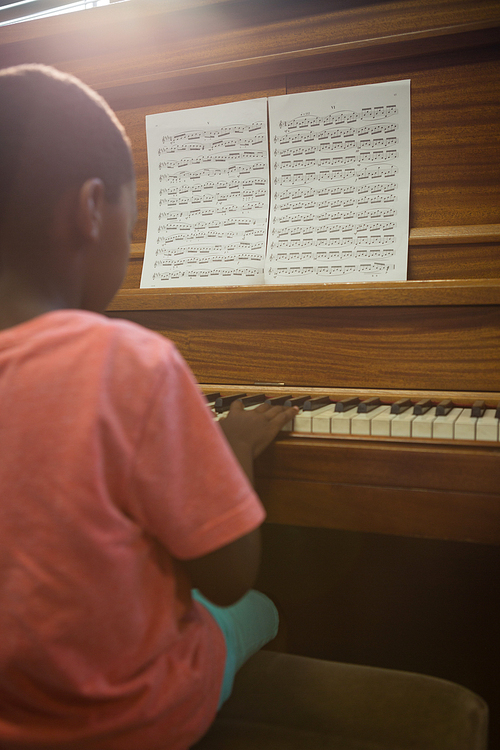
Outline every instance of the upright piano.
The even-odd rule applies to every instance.
[[[99,91],[116,110],[131,139],[136,166],[139,215],[126,282],[109,307],[108,315],[128,318],[170,337],[180,349],[205,392],[329,396],[333,399],[378,397],[389,404],[401,398],[449,400],[463,409],[478,401],[493,410],[500,404],[500,243],[499,44],[500,6],[496,0],[358,0],[351,2],[236,0],[130,0],[82,12],[0,28],[0,63],[45,62],[77,75]],[[408,281],[391,282],[214,288],[139,289],[146,230],[148,191],[145,114],[257,97],[403,79],[411,79],[412,162]],[[500,441],[386,438],[292,433],[281,436],[257,463],[257,485],[272,522],[486,543],[500,543]]]
[[[478,401],[491,410],[500,404],[500,5],[497,0],[128,0],[85,11],[0,28],[0,66],[39,61],[73,73],[98,90],[114,108],[130,135],[137,169],[138,215],[127,278],[106,313],[135,321],[172,338],[188,362],[205,393],[281,395],[360,399],[377,398],[389,405],[401,399],[445,401],[467,410]],[[289,622],[289,649],[297,653],[423,671],[459,681],[480,693],[490,702],[492,742],[500,737],[497,641],[497,627],[490,602],[500,595],[500,444],[497,440],[386,436],[297,431],[284,433],[256,462],[256,483],[269,515],[264,530],[277,553],[266,582],[280,600]],[[139,288],[146,233],[148,190],[145,115],[245,99],[405,79],[411,79],[411,191],[407,281],[391,282],[158,290]]]

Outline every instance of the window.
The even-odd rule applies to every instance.
[[[0,0],[0,26],[3,26],[49,16],[78,11],[109,4],[118,0],[79,0],[71,2],[58,0],[18,0],[14,2],[11,0]]]

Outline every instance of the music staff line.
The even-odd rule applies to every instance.
[[[299,169],[329,166],[340,166],[370,162],[381,162],[392,161],[398,158],[399,154],[395,149],[363,151],[356,154],[340,157],[324,157],[317,159],[293,159],[285,157],[280,161],[274,161],[273,166],[274,170],[287,169]],[[235,171],[242,174],[249,173],[254,169],[262,170],[265,166],[263,162],[259,162],[255,165],[247,163],[250,158],[246,153],[232,153],[226,157],[190,159],[178,161],[159,162],[158,169],[180,170],[186,167],[220,162],[225,163],[229,160],[234,159],[246,160],[244,164],[239,164]],[[170,175],[172,182],[179,182],[182,178],[191,179],[201,179],[205,176],[212,178],[214,173],[220,175],[231,173],[235,168],[230,167],[226,170],[221,170],[214,168],[203,169],[195,172],[181,172]],[[255,159],[262,159],[264,151],[255,154]],[[160,175],[161,182],[169,175]]]
[[[183,267],[185,265],[193,265],[200,266],[214,264],[223,264],[230,265],[235,263],[248,262],[254,261],[262,266],[263,261],[262,254],[254,257],[246,257],[243,255],[236,256],[214,255],[209,258],[188,257],[181,260],[175,260],[155,261],[154,268],[178,269]]]
[[[315,142],[311,145],[282,149],[275,148],[272,154],[276,157],[279,156],[284,157],[307,156],[329,150],[350,150],[354,148],[363,150],[385,148],[391,148],[399,144],[398,137],[392,136],[387,138],[377,138],[372,140],[363,138],[357,141],[353,139],[345,142],[335,141],[330,145],[326,143]]]
[[[271,252],[269,256],[269,262],[289,263],[296,262],[300,262],[304,263],[314,261],[336,261],[348,259],[358,259],[363,258],[378,259],[382,258],[393,257],[395,252],[394,248],[378,248],[374,250],[370,248],[349,248],[351,249],[333,250],[319,250],[301,251],[293,250]]]
[[[158,221],[165,220],[171,221],[173,225],[184,220],[196,219],[202,217],[212,217],[220,214],[216,209],[197,209],[185,212],[161,212],[158,216]],[[209,228],[217,228],[221,226],[232,226],[236,225],[243,226],[250,226],[263,225],[266,223],[265,218],[253,218],[246,216],[238,216],[225,219],[215,219],[207,225],[206,223],[194,224],[194,229],[200,229],[206,226]]]
[[[397,224],[393,222],[375,222],[369,223],[365,222],[360,224],[348,223],[337,223],[325,226],[302,226],[298,225],[286,228],[278,227],[273,227],[270,237],[280,239],[284,237],[305,236],[312,237],[316,236],[321,237],[327,235],[334,235],[342,233],[351,233],[356,234],[370,232],[388,232],[396,230]]]
[[[378,120],[396,116],[398,113],[397,105],[391,104],[389,105],[378,105],[374,107],[362,107],[360,111],[349,110],[342,110],[333,112],[323,116],[315,115],[301,115],[292,119],[279,121],[279,127],[284,128],[293,129],[307,127],[316,127],[342,124],[346,122],[349,123],[359,120]]]
[[[266,229],[259,230],[254,229],[237,232],[219,232],[212,230],[191,232],[187,234],[183,234],[179,233],[167,236],[163,235],[161,238],[164,244],[168,243],[188,241],[225,239],[230,240],[236,238],[241,237],[242,241],[261,238],[263,239],[266,234]],[[171,226],[162,226],[158,227],[158,231],[169,231]]]
[[[275,144],[286,145],[290,143],[312,143],[321,145],[323,141],[332,141],[337,142],[337,139],[347,138],[349,139],[362,138],[370,136],[386,135],[397,131],[399,126],[395,123],[391,123],[385,125],[381,124],[369,126],[362,126],[355,128],[331,130],[294,132],[290,132],[280,135],[275,135],[273,141]]]
[[[334,199],[326,200],[320,199],[325,194],[318,191],[318,196],[313,191],[303,198],[299,196],[294,198],[298,203],[291,201],[287,204],[280,205],[278,201],[286,199],[286,195],[275,194],[275,213],[305,209],[312,211],[328,210],[340,207],[349,208],[355,206],[380,205],[386,205],[397,201],[391,186],[384,186],[384,193],[381,186],[364,186],[360,190],[343,191],[347,193],[357,192],[359,197],[344,200]],[[204,193],[196,196],[171,197],[159,199],[159,207],[166,206],[177,207],[202,204],[217,204],[216,209],[206,205],[199,209],[194,209],[192,213],[198,210],[204,215],[221,214],[264,209],[266,205],[262,202],[248,202],[255,198],[263,197],[260,191],[245,191],[235,195],[231,193],[231,198],[242,198],[246,203],[237,202],[233,203],[227,203],[228,195]],[[335,195],[339,195],[341,191],[335,191]]]
[[[299,183],[297,182],[308,183],[313,182],[358,180],[387,178],[395,176],[398,172],[397,167],[391,166],[386,168],[378,167],[360,170],[352,169],[335,169],[306,172],[289,173],[273,179],[273,183],[278,184]],[[251,174],[253,170],[262,170],[266,168],[263,164],[256,164],[251,166],[245,165],[239,165],[225,169],[209,169],[205,171],[189,172],[176,175],[164,174],[159,176],[159,182],[168,180],[169,184],[176,184],[181,186],[188,186],[189,181],[197,181],[201,190],[204,187],[200,181],[204,179],[212,179],[214,175],[218,176],[236,173],[240,175]]]
[[[354,164],[360,164],[368,162],[384,162],[398,159],[399,154],[395,149],[383,151],[363,152],[346,156],[336,157],[325,157],[318,159],[292,159],[286,158],[281,161],[272,162],[274,170],[287,169],[308,169],[316,167],[325,167],[329,166],[334,167],[346,166]]]
[[[261,244],[257,243],[251,244],[247,242],[241,242],[236,245],[192,245],[187,247],[165,248],[157,248],[156,253],[157,258],[166,253],[168,253],[167,261],[177,258],[194,258],[195,260],[205,257],[209,257],[211,253],[219,254],[223,253],[228,257],[236,257],[241,260],[262,260],[264,256],[264,251]]]
[[[241,125],[235,124],[218,128],[199,129],[190,131],[184,130],[174,134],[165,134],[162,138],[162,144],[171,144],[175,147],[175,151],[184,149],[191,150],[198,150],[231,147],[236,143],[243,145],[257,145],[264,141],[266,126],[264,122],[256,122],[249,125]],[[348,120],[345,113],[330,114],[324,117],[315,116],[301,122],[297,120],[287,121],[280,120],[280,128],[287,127],[292,130],[304,127],[327,127],[341,124],[355,122],[359,119],[363,122],[370,119],[368,108],[357,116],[353,112]],[[397,123],[378,123],[371,125],[362,124],[356,128],[351,127],[345,131],[346,136],[355,135],[374,135],[384,132],[394,132],[398,127]],[[263,132],[258,137],[249,139],[234,139],[235,135],[243,135],[247,133],[258,133]],[[345,134],[343,129],[339,128],[335,131],[325,131],[325,135],[332,135],[336,137],[341,137]],[[393,116],[398,113],[395,107],[392,112],[383,116]],[[233,141],[224,141],[225,138],[233,138]],[[308,134],[316,137],[318,133],[312,133]],[[217,137],[220,141],[214,141]]]
[[[226,208],[225,204],[228,199],[227,195],[200,194],[200,195],[183,196],[177,199],[171,198],[161,199],[158,206],[183,206],[205,204],[221,204],[221,212]],[[242,193],[237,196],[246,202],[244,204],[240,201],[227,206],[228,211],[240,211],[244,210],[249,212],[262,210],[266,208],[267,204],[260,201],[248,202],[255,198],[261,197],[259,192],[252,192],[246,194]]]
[[[252,187],[258,187],[260,188],[268,186],[268,178],[258,177],[237,181],[233,180],[232,182],[223,181],[213,182],[212,181],[201,184],[197,184],[193,186],[187,186],[179,191],[179,188],[161,188],[158,195],[177,195],[185,190],[194,190],[211,189],[224,190],[222,189],[235,190],[248,189]]]
[[[215,189],[220,191],[225,190],[235,195],[249,195],[248,186],[256,186],[260,189],[254,192],[267,192],[267,180],[260,178],[255,178],[241,182],[212,181],[212,174],[207,174],[208,181],[204,182],[199,181],[204,175],[203,171],[172,178],[170,182],[182,183],[177,187],[160,188],[160,195],[167,195],[173,198],[192,192],[202,192]],[[397,167],[392,167],[384,169],[378,167],[374,169],[354,170],[323,170],[318,173],[309,172],[304,175],[300,172],[287,174],[274,180],[274,184],[285,184],[291,181],[303,178],[306,183],[316,181],[350,179],[354,178],[363,180],[394,176],[397,172]],[[319,186],[317,190],[301,191],[300,188],[293,191],[275,192],[275,200],[301,199],[316,196],[347,194],[357,192],[361,186],[349,185],[329,187]],[[398,186],[393,183],[383,183],[379,184],[371,183],[364,187],[373,190],[395,190]],[[198,181],[190,185],[183,180],[186,178]],[[166,179],[169,175],[163,175]],[[221,195],[219,191],[217,198]]]
[[[308,200],[314,198],[333,198],[340,195],[349,196],[353,199],[357,195],[363,195],[369,192],[373,193],[392,192],[397,191],[397,183],[375,183],[349,184],[330,186],[321,185],[316,187],[296,187],[292,189],[287,189],[283,192],[275,191],[273,194],[274,201],[287,200]]]
[[[194,141],[202,139],[221,138],[230,137],[247,133],[266,132],[266,124],[263,122],[255,122],[250,124],[234,124],[213,128],[209,128],[198,130],[184,130],[173,135],[164,135],[162,138],[162,143],[181,143],[185,140],[190,141]]]
[[[287,149],[281,152],[275,148],[274,154],[275,158],[281,157],[283,161],[275,163],[275,168],[302,167],[343,164],[348,164],[369,161],[384,161],[397,159],[399,155],[394,146],[398,139],[387,139],[387,149],[383,141],[377,147],[371,148],[362,142],[349,141],[341,144],[334,144],[328,149],[324,148],[324,143],[320,150],[341,150],[346,151],[357,149],[359,153],[342,156],[324,156],[319,159],[307,158],[291,162],[284,161],[301,156],[306,157],[315,153],[319,150],[313,148]],[[173,159],[158,162],[158,170],[179,170],[194,166],[216,164],[237,160],[246,162],[258,159],[264,159],[268,153],[264,151],[247,151],[243,150],[209,156]]]
[[[214,247],[205,247],[199,248],[192,248],[186,251],[179,251],[165,258],[155,260],[154,268],[177,268],[187,265],[228,264],[250,262],[263,264],[263,254],[259,252],[223,252],[224,248],[220,247],[220,252],[214,252]],[[271,252],[269,256],[269,262],[288,263],[303,263],[348,260],[368,258],[372,260],[391,257],[395,254],[393,250],[359,248],[347,250],[320,250],[300,251],[292,250]]]
[[[272,220],[271,224],[295,224],[298,222],[321,222],[326,221],[330,222],[355,220],[362,221],[392,218],[397,215],[397,211],[393,208],[387,208],[385,209],[376,209],[369,211],[365,210],[356,212],[348,209],[329,213],[319,213],[315,214],[311,212],[304,214],[294,214],[291,216],[287,213],[282,215],[276,214]]]
[[[252,218],[248,216],[236,216],[225,219],[219,218],[206,222],[188,223],[191,220],[214,217],[219,214],[217,209],[197,209],[185,212],[159,212],[158,221],[169,221],[172,229],[178,229],[181,224],[192,227],[196,230],[211,229],[222,227],[266,225],[265,218]],[[285,223],[335,221],[344,221],[354,219],[361,220],[374,220],[393,217],[398,213],[394,208],[355,211],[347,209],[330,213],[315,214],[311,212],[304,214],[295,214],[291,217],[287,214],[274,216],[272,221],[274,224]]]
[[[385,168],[379,167],[371,169],[355,170],[357,169],[335,169],[306,172],[297,172],[284,174],[280,177],[276,177],[272,180],[274,185],[303,184],[314,182],[334,182],[354,180],[363,180],[389,178],[396,176],[398,172],[397,167],[393,166]]]
[[[332,265],[300,266],[294,267],[270,266],[266,274],[272,278],[276,278],[280,276],[295,276],[303,279],[308,276],[319,277],[323,276],[328,277],[343,275],[349,275],[358,272],[363,274],[380,275],[394,269],[395,265],[381,261],[375,261],[371,263],[350,264],[344,265],[336,264]]]
[[[225,163],[229,161],[239,160],[244,161],[250,161],[253,159],[264,159],[267,155],[267,151],[235,151],[225,154],[218,154],[214,156],[206,156],[194,158],[185,158],[177,160],[164,161],[160,162],[158,166],[160,170],[165,169],[181,169],[191,165],[210,164],[216,164],[219,162]]]
[[[396,239],[394,235],[377,235],[369,237],[368,235],[361,235],[357,236],[353,236],[333,238],[332,237],[319,239],[307,238],[291,238],[279,240],[271,240],[269,247],[270,251],[275,248],[280,249],[284,247],[296,248],[298,247],[302,248],[315,246],[320,248],[323,247],[342,247],[349,246],[358,247],[381,246],[394,244]]]
[[[241,267],[217,269],[192,269],[184,271],[178,270],[170,273],[160,272],[153,273],[152,280],[163,280],[161,281],[184,279],[191,281],[198,279],[209,278],[237,278],[242,277],[253,278],[263,276],[263,272],[262,268],[245,267]]]
[[[196,142],[176,143],[171,146],[160,147],[158,150],[158,157],[168,154],[176,153],[184,151],[198,152],[203,151],[211,152],[216,151],[222,148],[224,149],[240,147],[241,148],[247,148],[259,146],[265,142],[265,136],[261,135],[248,139],[243,139],[221,140],[211,143]]]
[[[252,164],[240,164],[228,167],[227,169],[222,169],[210,168],[193,172],[182,173],[179,175],[164,174],[159,176],[159,181],[162,182],[167,180],[171,183],[175,184],[182,183],[186,180],[199,180],[205,177],[210,178],[223,175],[238,175],[240,176],[250,174],[255,171],[267,171],[268,167],[266,162],[256,162]]]

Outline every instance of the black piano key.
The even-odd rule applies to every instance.
[[[495,414],[495,417],[499,419],[500,419],[500,404],[498,404]]]
[[[247,393],[242,393],[229,396],[216,398],[218,399],[215,402],[215,408],[216,412],[221,413],[227,410],[232,402],[238,399],[242,399],[242,398],[246,397]]]
[[[486,409],[486,405],[485,401],[479,400],[473,403],[471,410],[471,416],[479,418],[483,416]]]
[[[287,407],[294,406],[296,406],[301,407],[305,402],[311,398],[309,394],[308,396],[304,396],[292,398],[287,400],[284,405]]]
[[[455,407],[451,399],[445,399],[437,404],[436,411],[436,416],[445,416]]]
[[[305,401],[303,407],[303,411],[313,411],[321,407],[333,403],[328,395],[323,397],[319,397],[311,399]]]
[[[409,409],[412,405],[411,399],[407,398],[402,398],[392,404],[390,412],[393,414],[400,414]]]
[[[336,403],[335,408],[335,412],[345,412],[353,408],[357,407],[360,402],[360,397],[350,397],[342,400]]]
[[[256,394],[248,396],[241,398],[242,402],[245,407],[253,405],[262,403],[266,401],[266,398],[265,394]]]
[[[205,397],[208,403],[211,404],[215,403],[216,400],[221,396],[220,392],[215,392],[213,393],[205,394]]]
[[[279,396],[267,399],[266,403],[272,405],[270,406],[281,405],[285,405],[287,401],[293,398],[293,397],[290,393],[289,395]]]
[[[431,399],[420,399],[414,406],[413,413],[416,415],[422,415],[428,412],[432,408],[433,404]]]
[[[358,413],[367,413],[371,411],[381,405],[381,401],[379,397],[374,397],[363,401],[359,404],[357,409]]]

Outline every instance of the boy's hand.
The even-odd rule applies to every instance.
[[[253,475],[252,468],[253,459],[259,455],[274,439],[285,424],[289,422],[298,412],[297,407],[272,406],[264,402],[254,409],[245,411],[243,404],[239,399],[231,404],[228,416],[220,420],[219,424],[240,463],[251,480]]]

